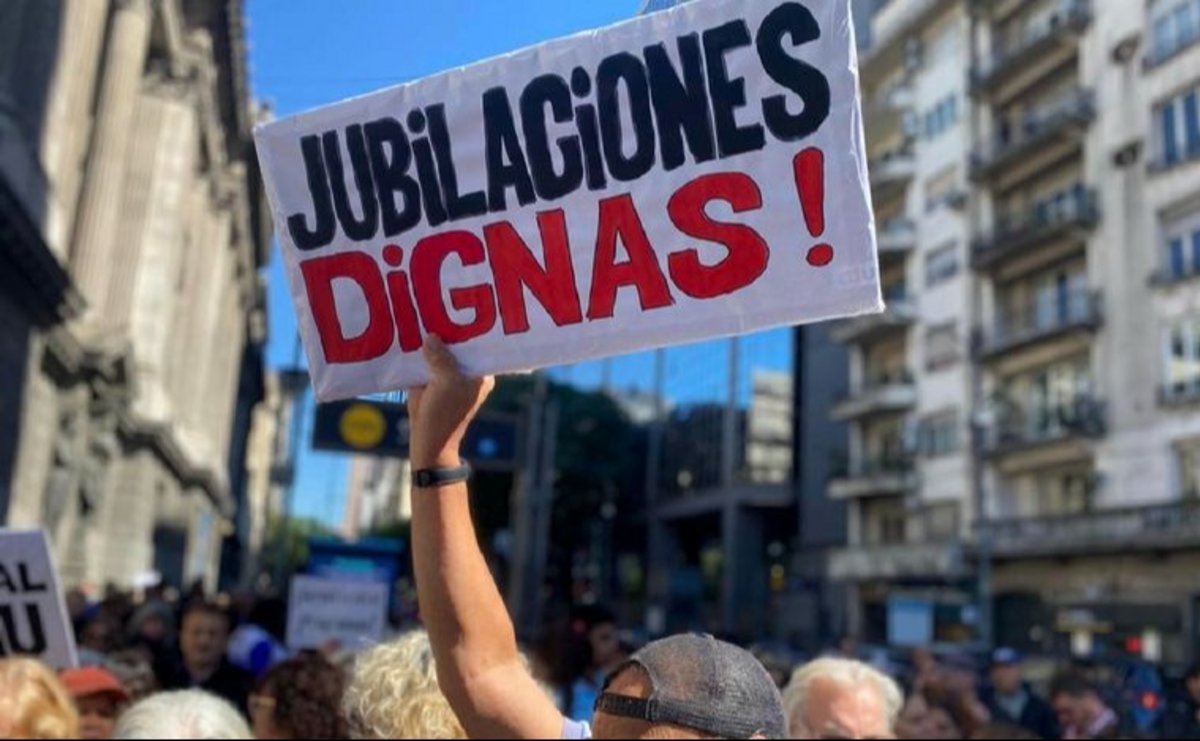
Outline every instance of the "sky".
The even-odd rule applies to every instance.
[[[255,97],[270,104],[276,117],[282,117],[512,51],[575,32],[602,27],[635,16],[642,4],[642,0],[252,0],[248,2],[251,81]],[[336,527],[342,520],[347,472],[347,458],[306,450],[312,432],[305,430],[297,475],[295,516],[318,518]],[[269,269],[270,367],[290,367],[297,342],[295,315],[276,251]],[[599,375],[595,366],[578,372],[594,381]]]

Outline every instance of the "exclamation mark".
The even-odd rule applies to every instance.
[[[794,177],[803,215],[807,228],[814,238],[820,238],[825,232],[824,185],[824,152],[816,148],[809,148],[799,153],[794,159]],[[834,249],[830,244],[822,242],[809,249],[806,258],[808,263],[815,267],[823,267],[828,265],[834,260]]]

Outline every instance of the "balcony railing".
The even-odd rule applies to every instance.
[[[827,573],[832,581],[862,581],[867,580],[951,578],[965,575],[966,567],[963,549],[959,544],[953,542],[933,543],[908,543],[893,545],[864,546],[831,551]]]
[[[1189,380],[1166,384],[1159,389],[1159,401],[1161,406],[1168,408],[1176,408],[1200,405],[1200,376]]]
[[[978,93],[989,92],[1013,76],[1014,71],[1027,68],[1040,57],[1065,42],[1074,43],[1076,36],[1087,29],[1093,18],[1091,0],[1060,0],[1054,12],[1047,19],[1025,29],[1019,37],[996,50],[989,59],[983,61],[972,73],[972,91]]]
[[[834,419],[846,421],[871,415],[906,412],[915,407],[917,403],[917,395],[913,377],[908,371],[900,373],[883,374],[870,378],[857,389],[841,396],[833,412]]]
[[[883,197],[903,189],[916,175],[916,161],[912,146],[906,146],[881,155],[869,163],[869,173],[871,184],[877,193]]]
[[[1162,505],[1095,511],[1073,515],[994,521],[988,523],[993,554],[1000,557],[1057,556],[1076,554],[1133,550],[1168,550],[1195,546],[1200,540],[1200,499]]]
[[[830,497],[836,499],[847,499],[876,496],[903,496],[916,489],[919,484],[914,459],[907,457],[892,457],[854,460],[847,470],[835,473],[830,482],[829,489]]]
[[[977,180],[992,177],[1007,166],[1018,163],[1060,136],[1080,136],[1096,115],[1095,98],[1092,90],[1076,89],[1059,99],[1027,111],[1022,120],[1006,133],[997,136],[994,141],[973,153],[971,165],[971,177]]]
[[[846,344],[866,341],[895,332],[905,330],[916,322],[917,312],[915,304],[910,299],[899,297],[885,298],[886,309],[881,313],[844,320],[834,325],[831,331],[831,336],[834,341]]]
[[[902,217],[890,219],[880,224],[877,233],[877,241],[879,254],[882,261],[901,260],[915,250],[917,243],[917,230],[916,225],[912,220]]]
[[[982,347],[983,359],[992,359],[998,356],[1056,339],[1077,331],[1096,331],[1103,323],[1102,296],[1096,291],[1074,291],[1051,297],[1050,303],[1036,302],[1019,310],[1003,314],[984,337]]]
[[[1100,217],[1098,199],[1094,190],[1079,185],[1056,200],[1048,200],[1021,214],[999,216],[992,232],[980,235],[973,241],[973,263],[977,269],[990,269],[1006,258],[1035,248],[1076,231],[1085,231],[1094,228]]]
[[[985,441],[985,453],[990,457],[999,457],[1046,445],[1074,439],[1097,439],[1105,436],[1108,430],[1107,415],[1107,406],[1104,402],[1084,393],[1071,402],[1022,409],[1018,407],[1002,413],[1000,422]]]

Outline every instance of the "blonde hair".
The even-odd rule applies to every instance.
[[[5,699],[0,705],[0,735],[38,740],[45,739],[71,739],[79,737],[79,723],[73,700],[52,671],[39,662],[31,659],[0,659],[0,697]]]
[[[791,736],[795,738],[810,738],[814,729],[804,728],[812,685],[817,680],[826,680],[845,687],[857,687],[867,684],[873,685],[883,701],[889,728],[894,729],[904,704],[902,691],[894,680],[868,665],[858,661],[834,658],[825,658],[813,661],[800,667],[793,675],[783,694],[785,716],[789,722]]]
[[[352,737],[358,739],[421,738],[466,739],[467,735],[440,689],[429,637],[424,631],[413,631],[395,641],[377,646],[360,655],[354,665],[350,682],[343,700],[343,712],[349,724]]]

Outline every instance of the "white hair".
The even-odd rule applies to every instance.
[[[818,680],[830,681],[841,687],[857,687],[867,684],[873,685],[883,701],[889,727],[894,729],[903,708],[903,693],[896,682],[871,666],[858,661],[834,658],[822,658],[801,666],[793,675],[783,694],[784,710],[790,726],[792,738],[812,738],[814,730],[804,726],[808,713],[809,700],[813,683]]]
[[[249,740],[253,738],[247,723],[235,708],[224,700],[197,689],[157,694],[137,703],[122,715],[114,733],[114,739],[123,740],[162,739],[180,739],[202,741],[213,739]]]

